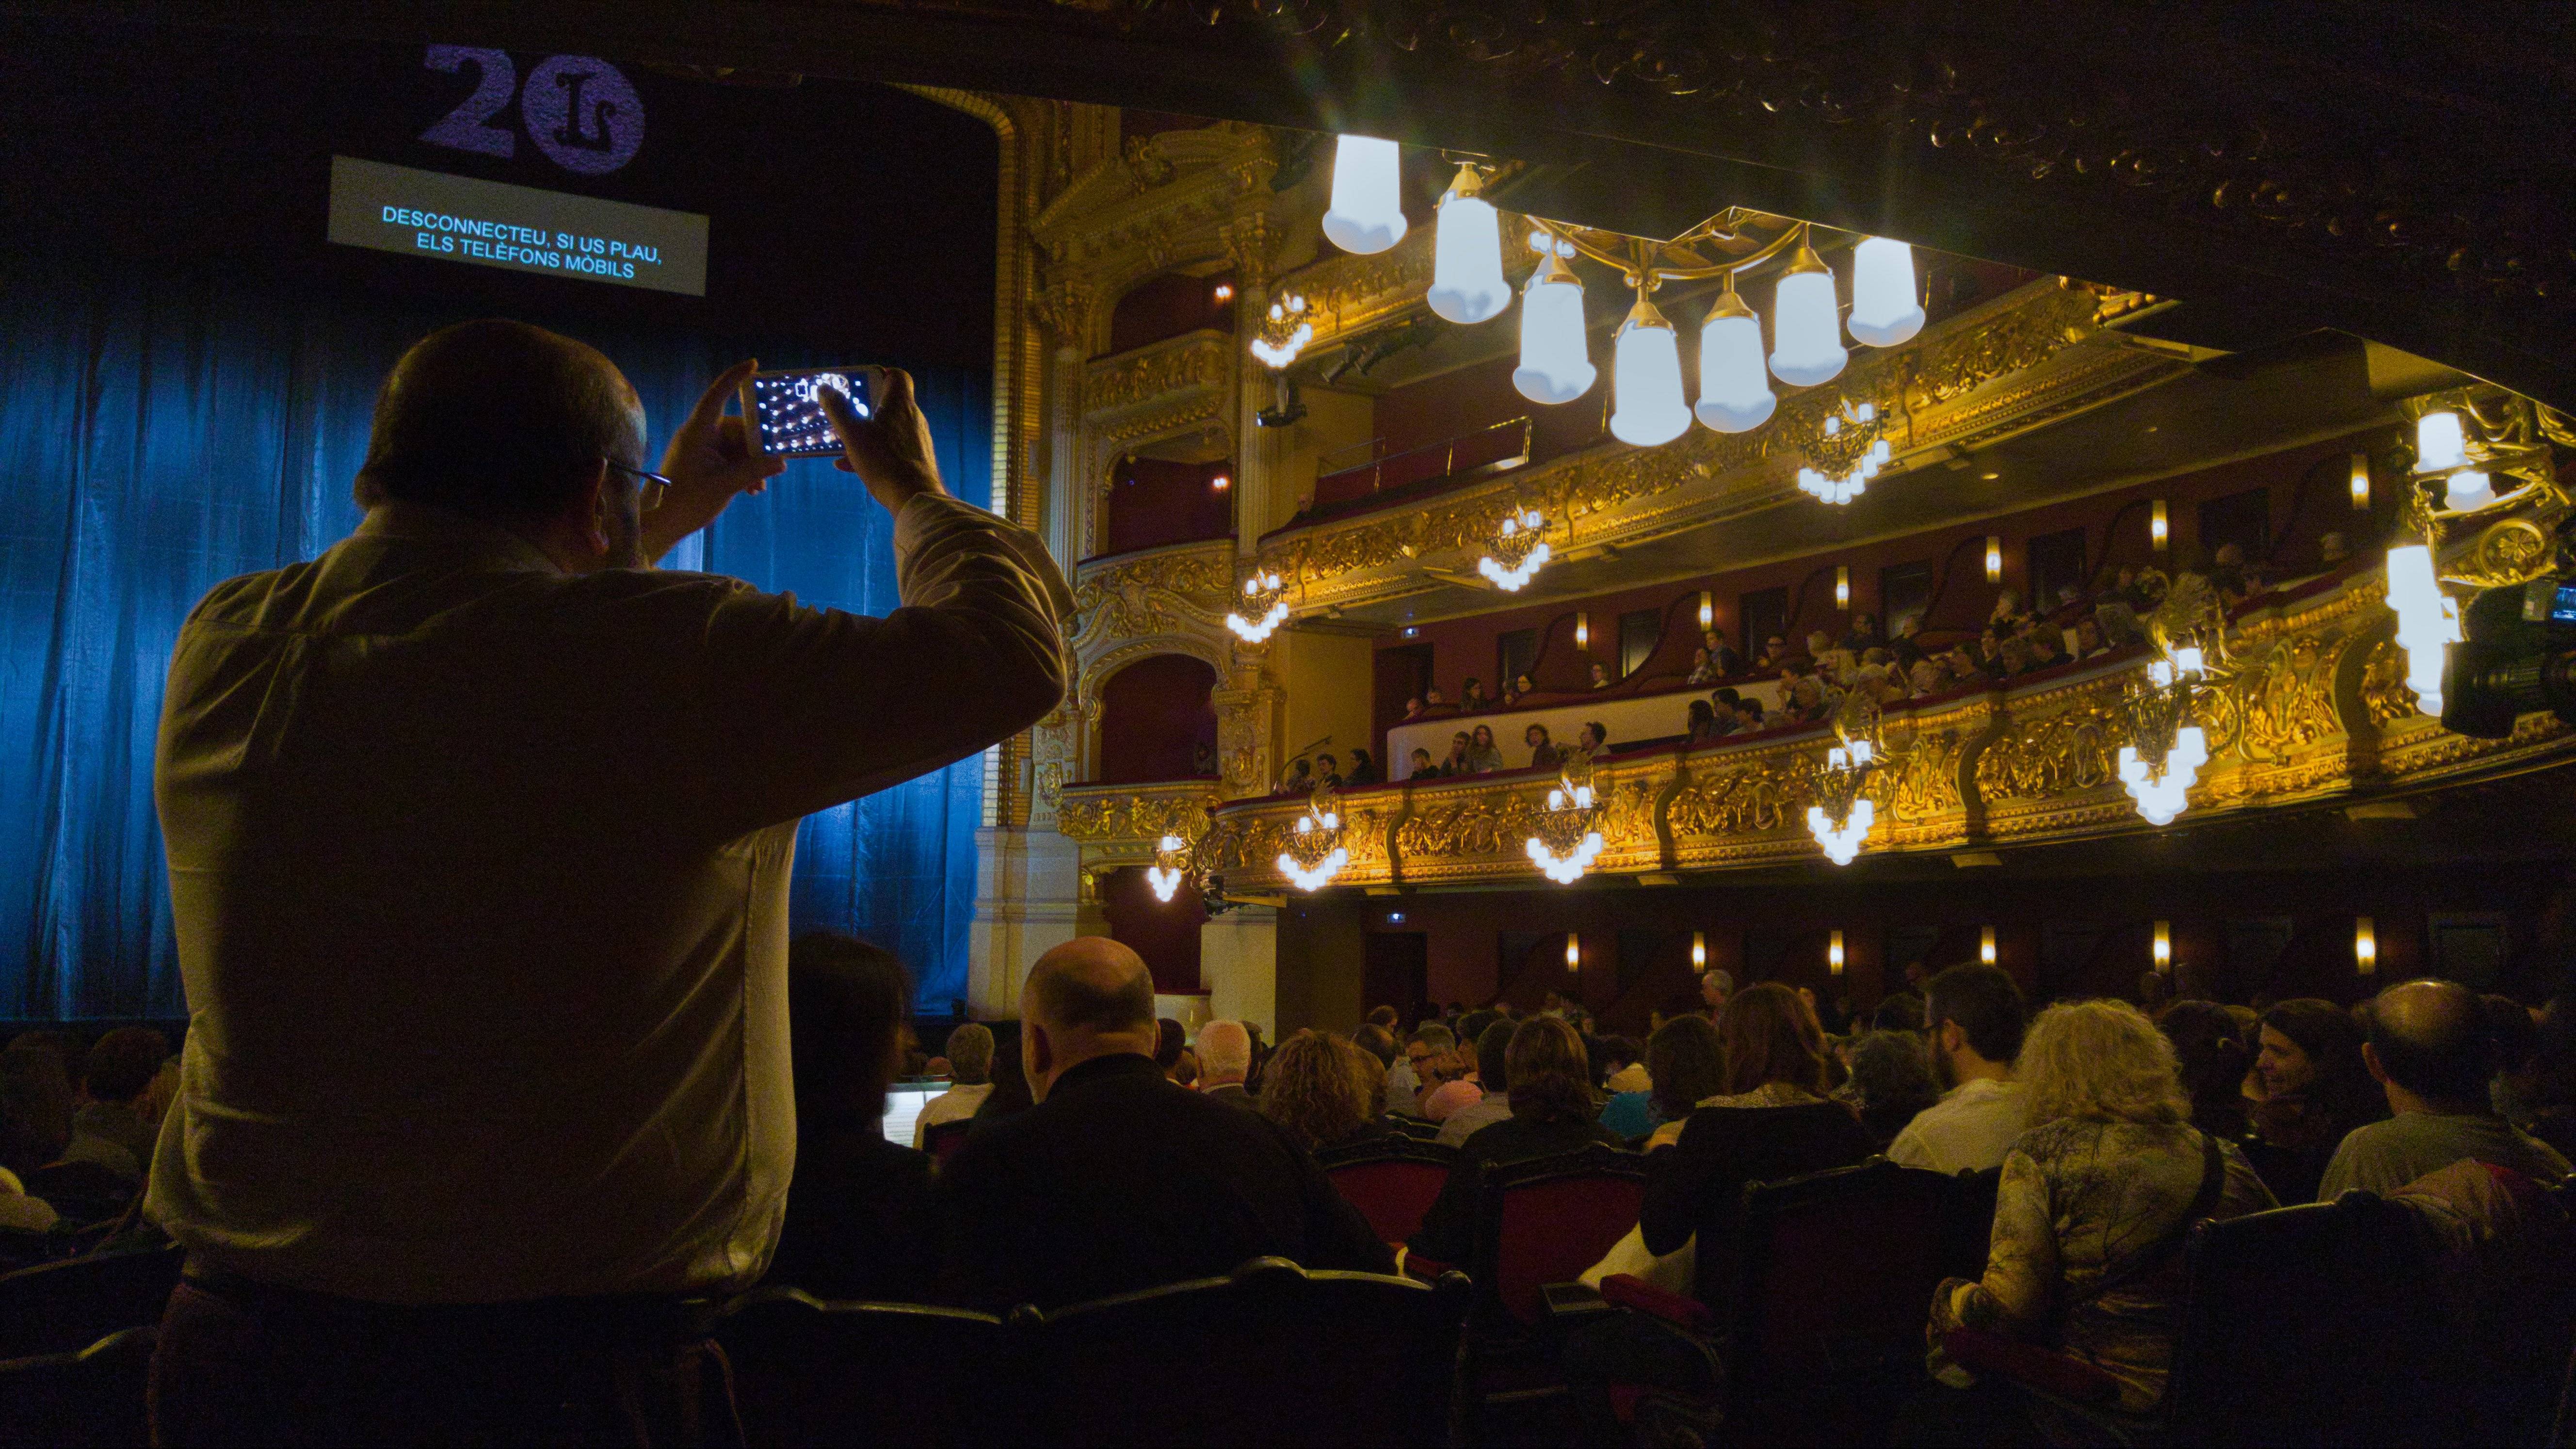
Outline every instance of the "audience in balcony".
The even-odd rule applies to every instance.
[[[1971,963],[1951,967],[1929,978],[1924,991],[1927,1037],[1935,1077],[1945,1094],[1899,1132],[1887,1152],[1900,1164],[1951,1174],[2000,1166],[2012,1143],[2028,1125],[2026,1092],[2012,1072],[2024,1036],[2025,1010],[2022,994],[2011,976],[1997,967]]]
[[[1588,689],[1597,691],[1611,687],[1616,682],[1609,672],[1607,665],[1596,660],[1589,667]]]
[[[1477,712],[1491,708],[1493,703],[1480,678],[1471,676],[1464,681],[1461,692],[1460,711],[1470,713]]]
[[[2204,1218],[2228,1218],[2278,1205],[2252,1166],[2232,1144],[2193,1128],[2169,1043],[2137,1008],[2124,1002],[2097,1000],[2049,1006],[2031,1025],[2019,1059],[2031,1124],[2004,1159],[1988,1263],[1978,1281],[1946,1280],[1935,1294],[1930,1324],[1934,1342],[1955,1326],[1988,1330],[2063,1348],[2118,1380],[2118,1411],[2142,1417],[2162,1398],[2183,1289],[2181,1249],[2191,1225]]]
[[[1562,752],[1554,743],[1546,725],[1533,723],[1524,731],[1524,743],[1530,748],[1529,769],[1558,769],[1562,762]]]
[[[1848,1073],[1847,1080],[1830,1095],[1852,1107],[1882,1152],[1919,1113],[1937,1103],[1941,1096],[1922,1035],[1913,1032],[1864,1031],[1840,1044],[1835,1051]]]
[[[1607,752],[1608,746],[1606,726],[1597,721],[1586,721],[1580,728],[1573,750],[1585,762]]]
[[[1475,774],[1491,773],[1507,768],[1490,725],[1480,724],[1474,728],[1467,759],[1469,768]]]
[[[1444,1146],[1461,1146],[1474,1132],[1511,1116],[1508,1053],[1515,1029],[1514,1022],[1497,1016],[1481,1025],[1473,1041],[1474,1071],[1480,1096],[1443,1120],[1436,1140]]]
[[[1380,783],[1379,771],[1368,750],[1356,747],[1351,750],[1351,767],[1343,776],[1343,783],[1353,788]]]
[[[1470,732],[1462,730],[1453,734],[1448,755],[1439,763],[1438,774],[1444,777],[1458,777],[1475,773],[1473,761],[1473,738]]]
[[[1737,677],[1747,673],[1747,663],[1743,655],[1728,643],[1728,636],[1723,629],[1712,627],[1703,631],[1703,644],[1709,654],[1715,677],[1721,679]]]
[[[1506,692],[1506,703],[1537,692],[1533,677],[1526,673],[1522,673],[1514,676]]]
[[[1870,649],[1883,646],[1886,641],[1879,629],[1873,616],[1867,613],[1855,613],[1840,642],[1840,647],[1856,655],[1864,653]]]
[[[1310,791],[1314,786],[1313,766],[1310,760],[1301,756],[1294,760],[1283,774],[1276,793],[1285,794],[1301,794]]]
[[[1079,937],[1041,955],[1023,991],[1023,1054],[1037,1106],[971,1136],[939,1174],[936,1197],[945,1301],[998,1311],[1026,1301],[1043,1309],[1197,1277],[1223,1275],[1251,1257],[1276,1254],[1311,1268],[1389,1271],[1392,1257],[1366,1223],[1281,1128],[1258,1112],[1221,1104],[1168,1083],[1148,1055],[1155,1041],[1152,979],[1135,952],[1105,937]],[[1240,1049],[1239,1025],[1224,1044]],[[1213,1043],[1202,1029],[1202,1059]]]
[[[818,932],[799,938],[790,949],[788,981],[790,1038],[797,1136],[783,1226],[771,1264],[769,1281],[789,1283],[828,1298],[907,1301],[921,1298],[930,1287],[930,1157],[887,1140],[882,1129],[889,1087],[900,1069],[906,1047],[910,977],[896,958],[882,948],[838,933]]]
[[[2287,1202],[2312,1199],[2335,1151],[2348,1132],[2389,1116],[2385,1095],[2370,1073],[2362,1055],[2363,1032],[2351,1013],[2322,999],[2300,998],[2279,1002],[2261,1015],[2254,1069],[2244,1084],[2255,1134],[2251,1150],[2262,1175]]]
[[[953,1085],[924,1104],[916,1119],[912,1146],[925,1147],[927,1129],[946,1122],[971,1119],[993,1091],[992,1078],[996,1041],[990,1028],[978,1022],[966,1022],[950,1032],[946,1050]],[[1166,1062],[1163,1042],[1158,1040],[1156,1059],[1168,1076],[1177,1071],[1185,1050],[1185,1034],[1177,1021],[1158,1023],[1170,1043]]]
[[[1691,686],[1714,685],[1722,676],[1713,659],[1712,651],[1705,646],[1694,650],[1692,667],[1684,681]]]
[[[2417,980],[2388,988],[2363,1009],[2366,1036],[2361,1053],[2368,1072],[2381,1085],[2392,1116],[2354,1129],[2339,1142],[2316,1193],[2323,1202],[2356,1187],[2385,1195],[2463,1158],[2510,1169],[2536,1181],[2555,1181],[2571,1171],[2567,1157],[2526,1135],[2494,1110],[2491,1093],[2496,1043],[2479,996],[2454,981]]]
[[[1542,1014],[1516,1025],[1497,1023],[1486,1036],[1504,1035],[1504,1074],[1511,1085],[1509,1109],[1488,1119],[1460,1144],[1461,1157],[1410,1243],[1410,1252],[1441,1263],[1464,1264],[1471,1255],[1473,1231],[1485,1173],[1492,1167],[1580,1150],[1593,1142],[1619,1146],[1620,1139],[1596,1120],[1599,1108],[1590,1085],[1590,1062],[1580,1035],[1563,1019]]]
[[[1314,757],[1313,783],[1319,787],[1338,788],[1346,783],[1338,768],[1339,764],[1337,757],[1328,752],[1320,752]]]

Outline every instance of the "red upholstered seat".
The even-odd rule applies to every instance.
[[[1381,1241],[1400,1244],[1410,1239],[1445,1184],[1456,1158],[1454,1149],[1408,1139],[1385,1139],[1353,1149],[1318,1154],[1318,1159],[1337,1189],[1369,1222]]]
[[[1571,1281],[1604,1256],[1639,1220],[1644,1190],[1642,1158],[1622,1150],[1598,1144],[1581,1152],[1494,1167],[1488,1171],[1479,1216],[1474,1277],[1482,1303],[1526,1329],[1544,1317],[1543,1285]]]

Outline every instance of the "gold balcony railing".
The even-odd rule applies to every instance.
[[[2240,617],[2230,637],[2238,669],[2195,708],[2211,756],[2178,827],[2238,812],[2508,772],[2576,749],[2576,734],[2550,714],[2527,715],[2507,740],[2454,735],[2414,709],[2377,570]],[[1878,813],[1864,856],[2147,831],[2118,776],[2123,688],[2146,664],[2137,660],[1886,712],[1883,764],[1866,785]],[[1824,860],[1805,820],[1831,735],[1817,730],[1602,760],[1592,774],[1605,845],[1592,873],[1625,876]],[[1349,790],[1338,797],[1349,861],[1332,885],[1547,884],[1524,850],[1554,774],[1517,772]],[[1232,896],[1276,895],[1290,886],[1275,865],[1305,801],[1281,797],[1218,807],[1196,856]]]
[[[1169,833],[1195,843],[1208,829],[1211,811],[1221,798],[1216,780],[1194,779],[1140,784],[1083,784],[1064,787],[1058,808],[1058,830],[1082,844],[1085,867],[1095,869],[1153,862],[1160,838]]]

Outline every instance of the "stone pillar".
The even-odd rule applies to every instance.
[[[979,1019],[1015,1018],[1021,985],[1038,955],[1080,933],[1079,845],[1057,831],[984,828],[978,831],[978,896],[970,933],[968,1010]]]
[[[1207,920],[1202,926],[1202,980],[1209,990],[1208,1017],[1259,1023],[1267,1040],[1278,1041],[1277,980],[1278,911],[1267,906],[1240,906]]]

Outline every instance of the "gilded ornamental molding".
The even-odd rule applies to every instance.
[[[1084,370],[1082,408],[1086,423],[1097,424],[1145,409],[1185,409],[1202,394],[1217,395],[1230,385],[1234,372],[1233,339],[1221,332],[1203,331],[1095,361]]]

